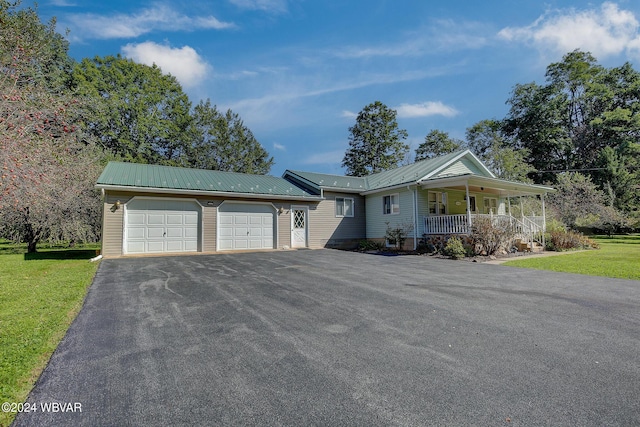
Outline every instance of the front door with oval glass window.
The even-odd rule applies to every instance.
[[[292,248],[302,248],[307,247],[308,209],[307,207],[294,207],[291,208],[291,219],[292,223],[291,242]]]

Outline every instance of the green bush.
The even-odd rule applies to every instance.
[[[550,233],[558,231],[566,231],[566,226],[560,221],[554,218],[551,218],[547,220],[546,225],[546,229],[547,233]]]
[[[464,258],[467,252],[461,240],[457,237],[452,237],[448,239],[448,240],[444,248],[444,254],[448,256],[453,259],[459,260]]]
[[[358,248],[361,251],[370,251],[381,250],[383,245],[380,243],[375,241],[363,239],[364,240],[360,240]]]

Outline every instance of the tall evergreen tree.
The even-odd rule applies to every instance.
[[[436,157],[457,151],[464,145],[464,141],[452,139],[447,132],[445,132],[438,130],[432,130],[426,136],[424,142],[420,144],[416,150],[415,157],[415,162]]]
[[[201,102],[194,108],[191,132],[191,142],[186,160],[189,166],[198,168],[257,174],[268,174],[274,161],[256,139],[253,134],[244,124],[239,115],[229,110],[224,114],[217,110],[216,106],[211,106],[210,99]]]
[[[409,146],[403,142],[408,137],[407,130],[399,129],[396,119],[397,112],[378,101],[368,105],[358,114],[355,125],[349,128],[349,145],[341,165],[347,169],[347,175],[356,176],[363,176],[397,167],[405,158],[409,150]]]

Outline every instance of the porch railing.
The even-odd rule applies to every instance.
[[[545,222],[544,217],[522,217],[521,221],[517,222],[522,225],[522,230],[517,230],[522,236],[526,238],[527,243],[530,250],[533,250],[536,242],[545,247]]]
[[[424,216],[424,234],[470,234],[472,225],[474,220],[481,217],[491,218],[494,223],[509,223],[514,229],[516,233],[536,237],[544,231],[544,217],[524,217],[520,220],[508,215],[472,214],[469,219],[466,214],[461,214],[457,215]]]
[[[470,231],[467,215],[441,215],[437,216],[425,216],[425,234],[468,234]]]

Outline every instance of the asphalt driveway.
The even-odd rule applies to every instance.
[[[28,398],[40,410],[18,415],[15,426],[186,425],[395,425],[570,426],[640,425],[640,282],[553,273],[410,256],[388,257],[328,250],[103,260],[82,310]]]

